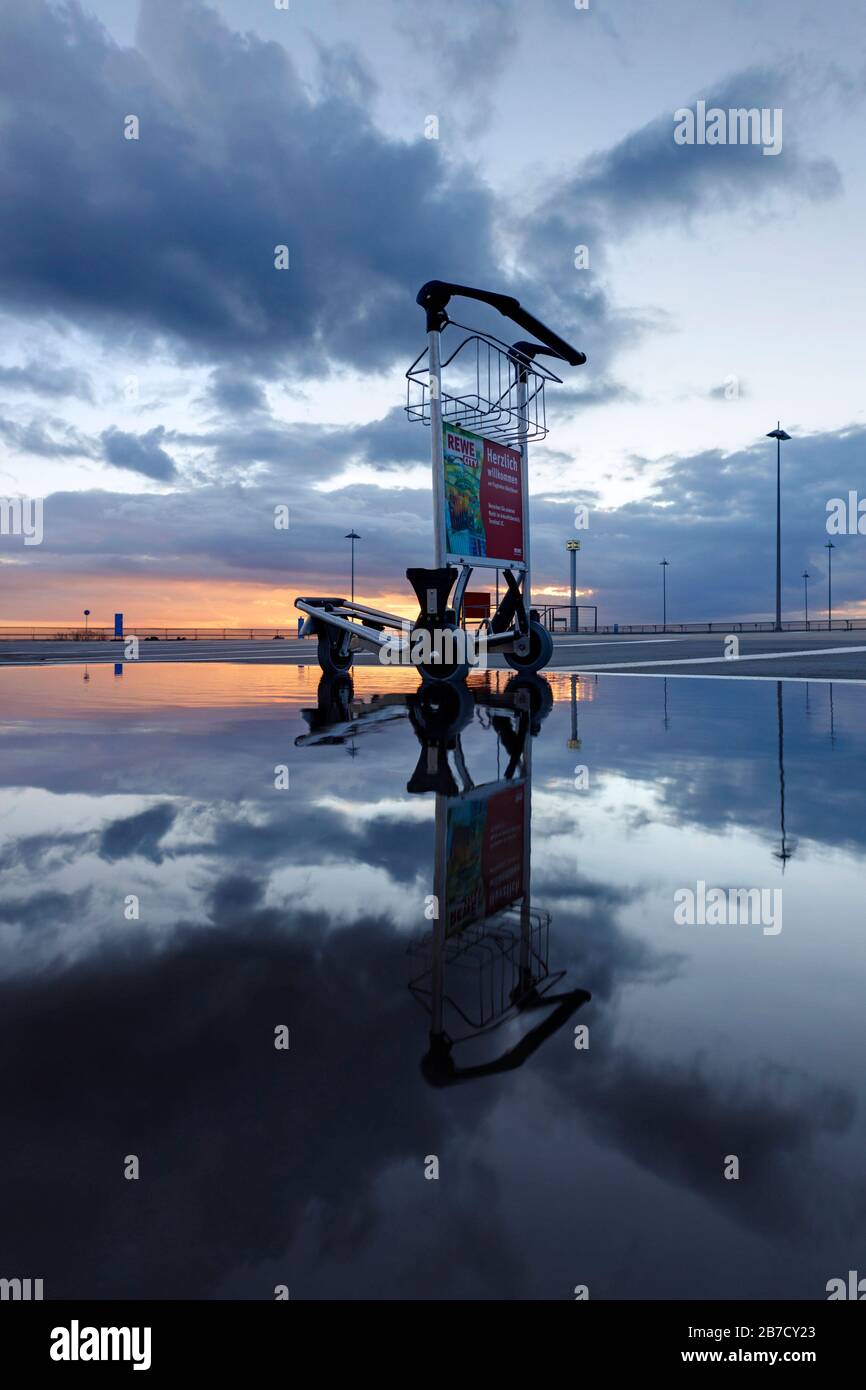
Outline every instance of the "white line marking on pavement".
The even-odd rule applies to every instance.
[[[546,668],[548,674],[565,675],[591,675],[613,674],[616,678],[635,679],[674,679],[764,681],[813,684],[857,684],[866,685],[866,679],[849,677],[843,675],[827,676],[779,676],[747,674],[738,677],[725,675],[670,672],[658,671],[651,672],[631,671],[621,671],[610,672],[609,668],[602,667],[589,669]]]
[[[638,644],[662,644],[685,641],[689,638],[675,638],[620,639],[610,642],[555,642],[555,650],[560,650],[571,647],[581,649],[597,646],[608,646]]]
[[[792,659],[840,654],[854,654],[866,652],[866,646],[846,646],[846,647],[779,652],[744,654],[736,658],[727,658],[723,656],[660,660],[644,662],[638,661],[615,663],[608,663],[593,670],[607,670],[633,667],[637,666],[654,667],[675,665],[714,664],[724,663],[732,666],[755,661]]]

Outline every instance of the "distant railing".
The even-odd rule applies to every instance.
[[[600,630],[598,626],[598,611],[596,605],[575,604],[577,624],[575,627],[572,616],[572,605],[538,605],[542,623],[553,633],[558,632],[596,632]],[[593,613],[591,623],[582,625],[580,617],[581,611]]]
[[[126,624],[126,635],[135,635],[142,639],[154,638],[161,640],[268,640],[297,638],[297,626],[277,628],[194,628],[141,626]],[[65,628],[32,626],[0,628],[0,641],[18,640],[65,641],[124,641],[115,637],[113,627]]]
[[[720,633],[771,632],[775,630],[774,620],[742,621],[738,620],[726,623],[717,621],[705,623],[629,624],[600,625],[597,631],[607,633]],[[802,620],[783,621],[781,627],[785,632],[802,631],[829,631],[827,619],[806,622]],[[849,631],[866,629],[866,619],[839,619],[833,618],[832,631]]]
[[[583,633],[620,634],[737,633],[774,631],[774,620],[640,624],[619,623],[615,624],[579,623],[577,629],[571,627],[571,605],[536,605],[543,623],[552,633]],[[135,635],[144,640],[285,640],[298,638],[297,626],[274,628],[243,627],[205,628],[160,627],[127,625],[127,635]],[[17,640],[89,642],[118,641],[112,627],[61,628],[50,626],[0,627],[0,642]],[[828,631],[827,619],[808,621],[789,620],[782,623],[783,631]],[[833,618],[832,631],[866,630],[866,618]],[[584,610],[596,611],[592,605],[578,605]]]
[[[721,633],[772,632],[775,628],[774,619],[746,621],[747,620],[701,622],[641,624],[626,623],[606,624],[579,624],[576,630],[572,625],[570,604],[537,606],[543,623],[554,633],[578,632],[659,634],[670,633]],[[782,623],[783,631],[828,631],[827,619],[815,619],[808,622],[801,620],[787,620]],[[848,631],[866,629],[866,618],[833,618],[832,631]]]

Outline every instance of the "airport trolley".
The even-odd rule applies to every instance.
[[[533,674],[548,664],[553,650],[552,637],[532,607],[528,494],[528,444],[547,435],[545,388],[548,382],[562,383],[540,356],[573,366],[583,365],[587,357],[525,310],[515,297],[433,279],[421,288],[416,300],[426,313],[427,346],[407,371],[407,418],[430,427],[433,479],[434,568],[411,567],[405,572],[420,605],[416,622],[344,598],[299,596],[294,604],[305,616],[300,635],[316,635],[318,661],[325,675],[347,674],[357,651],[389,652],[389,661],[415,665],[426,681],[460,681],[468,674],[473,644],[459,622],[467,586],[474,569],[493,569],[504,576],[505,590],[493,615],[482,624],[484,650],[501,653],[514,670]],[[453,297],[481,302],[535,336],[508,345],[488,332],[455,322],[446,311]]]

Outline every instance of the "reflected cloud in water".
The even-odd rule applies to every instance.
[[[47,1296],[269,1297],[278,1281],[299,1297],[568,1297],[579,1282],[595,1297],[823,1297],[826,1279],[855,1264],[864,1205],[862,1055],[863,694],[827,685],[599,678],[522,681],[494,672],[439,704],[378,671],[329,689],[291,668],[126,670],[94,667],[86,687],[52,671],[4,672],[4,776],[0,807],[3,1150],[0,1207],[7,1264],[45,1277]],[[755,927],[675,927],[672,893],[697,881],[784,887],[784,931],[769,939]],[[122,1180],[127,1153],[140,1155],[142,1180]],[[725,1155],[740,1156],[741,1181],[723,1180]],[[290,1051],[274,1051],[273,1029],[290,1026]],[[438,1183],[422,1176],[429,1154],[440,1158]],[[276,766],[290,768],[289,790],[275,788]],[[139,898],[139,920],[123,916],[129,894]]]

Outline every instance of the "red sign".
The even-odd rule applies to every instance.
[[[448,806],[447,848],[446,932],[451,934],[476,921],[500,911],[522,896],[524,889],[524,833],[525,785],[518,783],[485,797],[479,797]]]
[[[486,557],[508,564],[525,561],[521,455],[519,451],[480,437],[458,427],[445,424],[443,430],[446,518],[446,551],[449,556]]]

